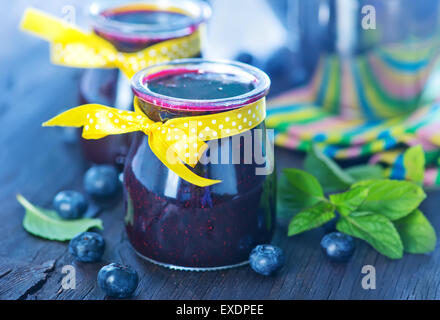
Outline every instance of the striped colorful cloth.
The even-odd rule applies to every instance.
[[[312,143],[320,146],[327,155],[336,159],[364,158],[371,163],[381,163],[389,167],[387,171],[392,178],[401,179],[405,178],[405,169],[402,162],[403,153],[409,146],[422,145],[427,161],[425,180],[427,186],[440,185],[439,164],[440,138],[440,88],[440,61],[433,58],[437,56],[437,47],[430,42],[423,42],[416,45],[397,45],[375,51],[367,55],[344,61],[333,56],[322,58],[310,83],[305,87],[291,91],[269,101],[267,126],[275,129],[275,145],[306,151]]]

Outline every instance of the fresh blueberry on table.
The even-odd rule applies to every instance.
[[[87,201],[83,194],[80,193],[80,192],[68,190],[66,191],[62,191],[57,194],[54,198],[53,202],[53,206],[55,210],[61,218],[66,219],[77,219],[81,218],[84,214],[87,208]]]
[[[349,260],[353,253],[355,248],[355,241],[351,236],[343,234],[339,232],[333,232],[324,236],[321,241],[321,246],[325,254],[333,261],[341,262],[345,262]]]
[[[253,270],[258,273],[264,275],[268,276],[273,274],[281,268],[284,264],[285,259],[284,254],[282,249],[276,246],[272,245],[257,245],[252,251],[249,258],[250,265]]]
[[[138,285],[139,279],[137,272],[133,268],[115,263],[112,263],[103,267],[102,267],[98,274],[98,285],[108,296],[118,298],[127,298],[131,296],[136,289]]]
[[[119,176],[118,172],[116,168],[110,165],[96,165],[88,169],[85,175],[84,180],[84,186],[87,192],[91,195],[97,197],[106,197],[114,195],[117,191],[119,186]]]
[[[79,234],[72,239],[69,244],[69,251],[72,256],[78,261],[83,262],[95,262],[100,261],[105,249],[105,242],[103,238],[100,234],[92,232],[84,232]]]

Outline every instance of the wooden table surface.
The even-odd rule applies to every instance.
[[[16,193],[21,193],[32,202],[43,207],[50,207],[54,195],[62,189],[82,189],[82,176],[88,165],[83,161],[78,145],[66,144],[61,137],[60,130],[41,128],[41,123],[67,107],[75,106],[77,102],[79,70],[54,66],[49,63],[47,44],[28,35],[20,33],[16,27],[23,8],[30,1],[17,1],[10,9],[9,14],[0,23],[3,31],[0,36],[3,44],[7,44],[0,53],[0,129],[0,299],[103,299],[106,295],[97,287],[96,278],[99,267],[109,262],[122,262],[135,268],[140,276],[140,284],[133,299],[435,299],[440,298],[440,249],[429,255],[407,255],[399,261],[392,261],[378,254],[366,244],[359,242],[352,260],[346,264],[329,263],[320,250],[319,243],[324,231],[320,229],[292,238],[287,238],[285,227],[279,224],[273,242],[285,250],[287,264],[276,277],[264,277],[255,273],[247,266],[226,271],[201,273],[173,271],[150,264],[138,258],[130,248],[124,230],[123,218],[124,214],[121,201],[111,208],[103,210],[100,214],[105,226],[103,235],[108,243],[103,263],[89,264],[75,263],[67,251],[67,243],[43,240],[27,233],[22,226],[24,211],[15,199]],[[440,226],[440,216],[438,212],[439,194],[432,193],[421,207],[438,231]],[[74,290],[61,290],[61,268],[65,265],[73,265],[76,269],[77,284]],[[361,270],[364,265],[372,265],[376,268],[377,290],[364,290],[361,285],[362,275]],[[291,151],[276,149],[277,169],[297,165],[296,156]]]

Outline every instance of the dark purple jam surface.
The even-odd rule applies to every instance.
[[[121,23],[121,30],[109,30],[95,26],[95,33],[113,43],[119,51],[126,52],[134,52],[138,51],[165,40],[176,38],[172,34],[173,30],[177,30],[180,28],[189,28],[194,31],[196,27],[191,25],[192,21],[191,17],[181,13],[166,11],[126,9],[128,10],[118,9],[108,10],[101,13],[108,20]],[[168,32],[171,34],[166,37],[156,35],[152,30],[150,35],[146,32],[141,34],[134,32],[130,33],[124,29],[124,22],[129,28],[130,25],[144,25],[163,32]]]
[[[169,71],[164,75],[153,77],[147,80],[145,84],[152,92],[166,96],[185,99],[200,100],[222,99],[242,95],[251,91],[255,88],[255,84],[248,79],[243,79],[236,75],[220,73],[195,71],[191,70],[188,72],[182,70],[174,72]]]

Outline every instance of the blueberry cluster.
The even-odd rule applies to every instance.
[[[97,165],[91,167],[86,173],[84,177],[84,188],[91,197],[100,198],[107,198],[115,195],[119,189],[120,183],[119,173],[115,167],[108,165]],[[54,198],[53,203],[53,207],[61,218],[70,220],[82,218],[87,210],[88,204],[86,197],[81,192],[70,190],[66,190],[58,193]]]
[[[98,274],[98,285],[108,296],[118,298],[127,298],[131,296],[137,288],[139,280],[137,272],[130,267],[114,263],[112,263],[101,268]],[[86,173],[84,177],[84,188],[89,196],[100,199],[114,196],[117,192],[122,181],[116,168],[109,165],[97,165],[91,167]],[[74,237],[69,244],[69,252],[76,261],[86,263],[100,262],[105,250],[105,240],[100,234],[93,232],[82,232]],[[88,202],[86,197],[80,192],[71,190],[66,190],[58,193],[54,198],[53,203],[53,207],[58,214],[60,218],[68,220],[80,219],[84,216],[88,207]]]

